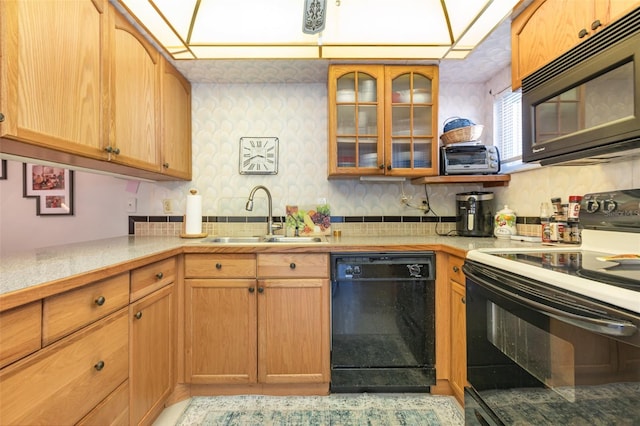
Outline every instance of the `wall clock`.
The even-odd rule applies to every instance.
[[[239,174],[277,174],[278,166],[278,143],[279,141],[277,137],[240,137],[239,162]]]

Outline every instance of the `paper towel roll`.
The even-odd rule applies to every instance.
[[[197,191],[192,190],[191,194],[187,195],[185,233],[189,235],[196,235],[202,233],[202,200],[201,196],[196,194]]]

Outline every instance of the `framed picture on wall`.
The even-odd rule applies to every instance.
[[[23,176],[24,180],[23,193],[24,198],[37,198],[36,209],[37,215],[73,215],[74,211],[73,206],[73,171],[59,167],[24,163],[23,168]]]

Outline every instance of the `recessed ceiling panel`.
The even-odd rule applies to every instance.
[[[190,42],[197,45],[219,44],[317,44],[317,35],[307,35],[302,32],[303,1],[299,0],[202,0],[195,21],[194,28]]]
[[[325,30],[322,35],[323,42],[329,44],[395,44],[450,45],[451,41],[446,23],[443,9],[439,0],[341,0],[339,6],[333,1],[327,1],[327,14]]]

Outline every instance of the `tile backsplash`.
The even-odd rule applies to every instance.
[[[418,236],[455,235],[456,223],[455,216],[437,218],[433,217],[397,216],[376,216],[342,217],[332,216],[332,231],[340,230],[344,236],[367,236],[388,235],[403,236],[414,235]],[[203,217],[202,230],[208,235],[231,236],[250,236],[261,235],[266,232],[266,218],[246,217]],[[129,234],[143,236],[179,236],[183,231],[182,216],[129,216]],[[517,227],[519,235],[536,236],[540,235],[540,223],[538,217],[519,217]],[[282,218],[274,218],[275,223],[282,223]]]

